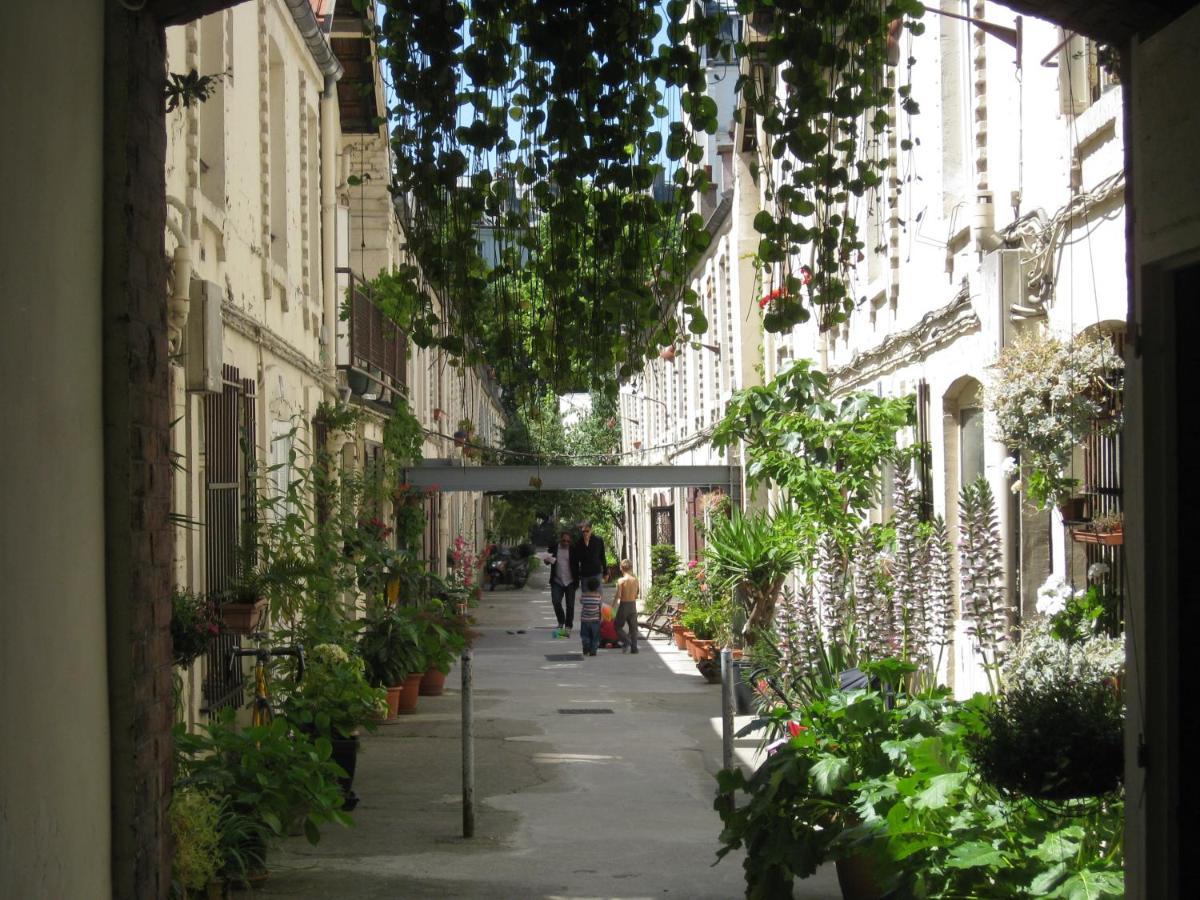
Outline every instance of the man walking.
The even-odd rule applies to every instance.
[[[577,559],[572,546],[572,538],[569,531],[564,531],[560,534],[558,544],[548,548],[547,560],[551,566],[550,579],[551,598],[558,625],[554,637],[567,637],[573,627],[576,589],[579,579]]]
[[[581,526],[581,536],[572,549],[572,555],[575,562],[577,579],[585,584],[592,576],[604,581],[608,570],[603,539],[593,533],[591,523],[585,521]]]

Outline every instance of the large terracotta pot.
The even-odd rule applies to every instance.
[[[397,709],[398,714],[415,714],[417,705],[421,681],[424,675],[423,671],[409,674],[401,686]]]
[[[447,673],[442,672],[435,667],[430,667],[423,675],[419,689],[419,694],[426,696],[440,696],[443,692]]]
[[[695,648],[694,655],[694,659],[698,662],[703,660],[715,658],[715,654],[714,641],[709,639],[696,639],[693,643]]]

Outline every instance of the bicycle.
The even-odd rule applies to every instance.
[[[292,656],[297,660],[296,683],[300,682],[304,676],[305,666],[304,650],[302,645],[284,646],[270,648],[263,645],[269,636],[264,633],[255,632],[248,636],[259,646],[252,648],[233,648],[229,651],[228,670],[231,678],[240,658],[250,656],[255,657],[255,693],[253,702],[252,721],[253,726],[266,725],[272,721],[274,712],[271,706],[267,680],[267,670],[272,657]]]

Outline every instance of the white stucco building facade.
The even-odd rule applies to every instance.
[[[763,333],[758,300],[783,279],[781,270],[758,273],[747,259],[758,246],[752,215],[767,202],[749,170],[754,154],[777,174],[786,157],[772,159],[770,136],[733,122],[727,135],[707,140],[705,160],[728,186],[728,217],[712,216],[714,240],[691,285],[704,299],[710,330],[677,352],[674,361],[652,360],[622,391],[627,451],[659,462],[739,462],[736,454],[718,460],[704,439],[732,390],[772,378],[799,358],[828,373],[836,396],[863,389],[882,396],[916,396],[920,425],[902,440],[928,442],[931,462],[920,486],[933,513],[946,519],[952,542],[957,536],[957,496],[962,485],[984,474],[997,497],[1005,547],[1006,583],[1014,610],[1031,611],[1036,590],[1052,571],[1079,585],[1095,552],[1074,544],[1057,511],[1035,512],[1011,491],[1012,480],[1000,471],[1009,450],[996,437],[990,415],[984,414],[981,391],[998,353],[1020,328],[1042,328],[1065,340],[1100,331],[1122,341],[1126,304],[1122,99],[1120,86],[1097,64],[1097,44],[1030,17],[1021,21],[1021,67],[1014,47],[958,19],[938,15],[926,11],[924,35],[901,37],[900,65],[888,71],[893,87],[909,84],[921,111],[911,117],[892,105],[893,133],[877,149],[887,160],[884,185],[858,209],[865,248],[851,278],[855,305],[846,322],[823,331],[812,321],[783,334]],[[694,504],[685,491],[631,492],[629,512],[641,571],[647,574],[654,508],[673,508],[673,541],[684,559],[696,553]],[[1119,440],[1077,452],[1077,476],[1085,488],[1102,490],[1104,510],[1120,509]],[[970,645],[960,630],[951,667],[944,674],[962,694],[982,683]],[[943,2],[943,10],[1016,29],[1015,14],[996,4]],[[890,487],[886,478],[878,516],[890,511]],[[793,259],[792,272],[809,261]]]

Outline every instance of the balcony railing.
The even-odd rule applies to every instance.
[[[402,390],[405,386],[406,350],[407,338],[392,321],[385,317],[373,300],[368,287],[358,275],[348,268],[338,268],[339,286],[343,292],[343,305],[338,323],[337,366],[346,371],[352,392],[366,399],[388,402],[390,392]]]

